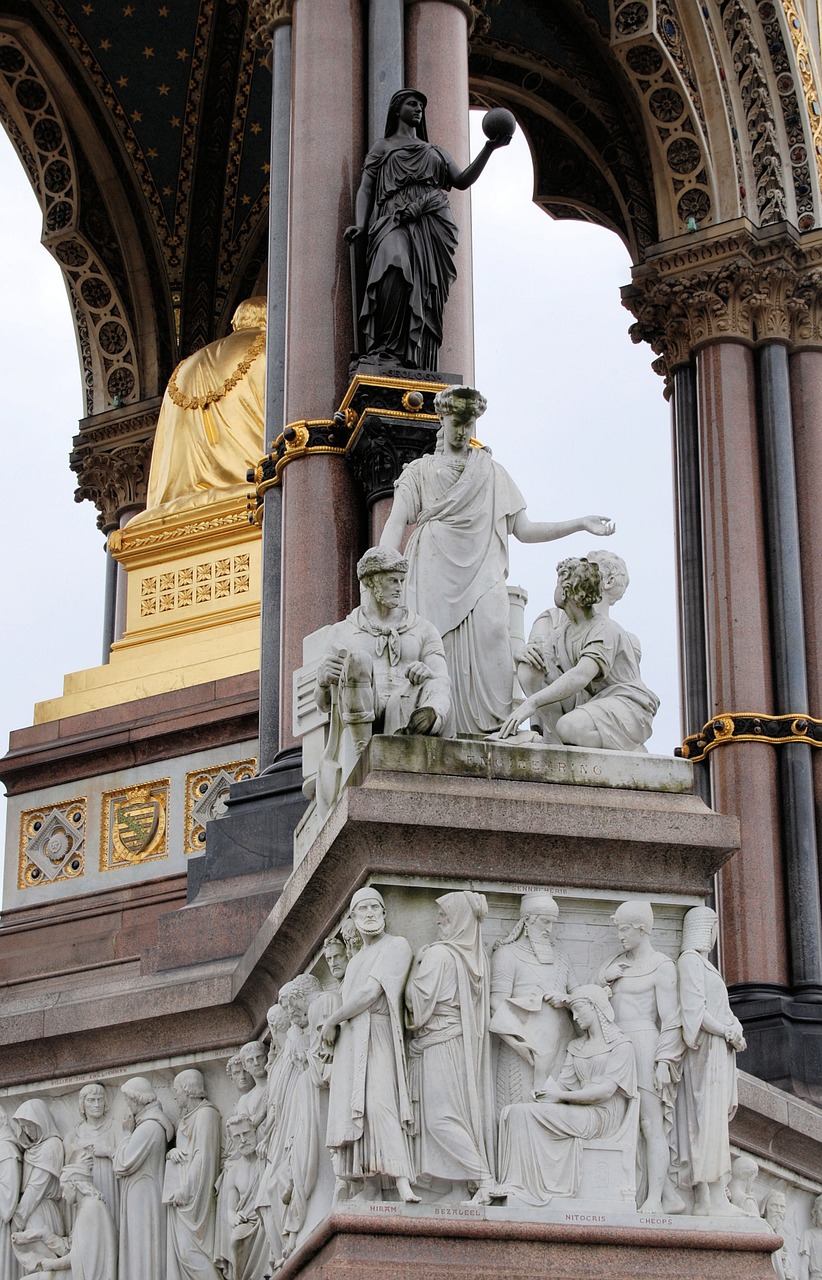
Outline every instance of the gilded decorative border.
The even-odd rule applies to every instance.
[[[85,844],[87,813],[87,798],[81,797],[25,810],[20,814],[20,827],[17,888],[21,890],[46,886],[71,880],[84,876],[85,862]],[[67,843],[59,862],[46,850],[44,857],[55,866],[55,874],[49,878],[40,864],[32,859],[29,852],[36,841],[47,844],[62,834]]]
[[[703,726],[701,731],[685,738],[682,747],[675,749],[675,755],[695,763],[703,761],[710,751],[721,745],[733,742],[759,742],[771,745],[782,745],[786,743],[803,743],[822,748],[822,721],[802,713],[792,713],[776,715],[754,712],[741,712],[733,713],[721,712]]]
[[[205,852],[205,823],[199,820],[206,815],[198,811],[198,807],[218,803],[225,788],[215,787],[222,775],[227,784],[254,776],[257,766],[256,756],[215,766],[187,773],[185,784],[185,816],[184,853],[188,855]],[[208,813],[207,818],[219,815]]]

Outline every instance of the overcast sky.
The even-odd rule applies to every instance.
[[[615,616],[643,642],[643,678],[662,698],[650,750],[669,755],[679,738],[669,413],[648,347],[632,345],[627,332],[632,317],[620,306],[619,287],[630,280],[630,259],[615,234],[586,224],[552,221],[532,204],[532,172],[527,146],[519,133],[510,147],[495,154],[473,195],[476,344],[476,382],[489,401],[480,436],[522,489],[531,519],[561,519],[592,513],[611,515],[618,531],[607,543],[627,560],[632,582]],[[34,702],[61,694],[63,674],[99,664],[101,653],[104,552],[93,505],[73,502],[75,480],[67,462],[82,407],[76,343],[61,271],[39,243],[42,217],[28,180],[4,132],[0,128],[0,242],[4,246],[0,286],[0,427],[6,480],[0,518],[5,549],[3,606],[0,615],[0,748],[6,750],[9,730],[31,723]],[[552,602],[556,562],[567,555],[582,554],[595,543],[589,535],[577,535],[554,544],[524,547],[512,541],[510,580],[529,591],[528,623]]]

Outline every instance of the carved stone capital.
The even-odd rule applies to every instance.
[[[249,0],[249,15],[248,19],[252,46],[269,52],[272,47],[275,30],[278,26],[292,21],[293,0]]]
[[[777,339],[793,347],[822,345],[822,237],[799,237],[791,231],[768,235],[739,223],[731,233],[690,243],[683,237],[669,251],[656,254],[634,270],[632,283],[622,291],[623,304],[636,318],[629,332],[635,342],[646,341],[660,358],[654,365],[666,377],[705,343],[723,339],[740,341],[753,345]]]
[[[425,376],[379,376],[360,371],[353,379],[339,412],[351,423],[352,433],[347,452],[354,473],[363,490],[368,508],[380,499],[392,495],[394,483],[407,463],[434,450],[439,422],[434,406],[434,396],[445,384]]]
[[[104,533],[116,528],[121,514],[126,508],[145,505],[151,451],[161,401],[159,397],[127,410],[115,410],[82,420],[80,432],[74,439],[69,462],[79,481],[75,494],[75,501],[91,500],[97,506],[99,513],[97,524]]]

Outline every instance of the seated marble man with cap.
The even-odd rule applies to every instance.
[[[361,605],[330,630],[326,650],[319,664],[314,698],[320,710],[329,711],[331,717],[323,760],[327,764],[339,760],[343,732],[350,734],[356,755],[361,755],[373,733],[441,735],[450,716],[451,689],[442,640],[432,624],[402,604],[404,582],[408,567],[406,559],[392,548],[378,547],[367,551],[356,566],[361,588]],[[318,773],[318,801],[323,787],[323,765]]]

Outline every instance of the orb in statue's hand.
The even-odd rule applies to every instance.
[[[489,141],[501,144],[509,142],[515,132],[516,124],[514,115],[508,110],[503,108],[495,108],[488,111],[482,119],[482,129]]]

